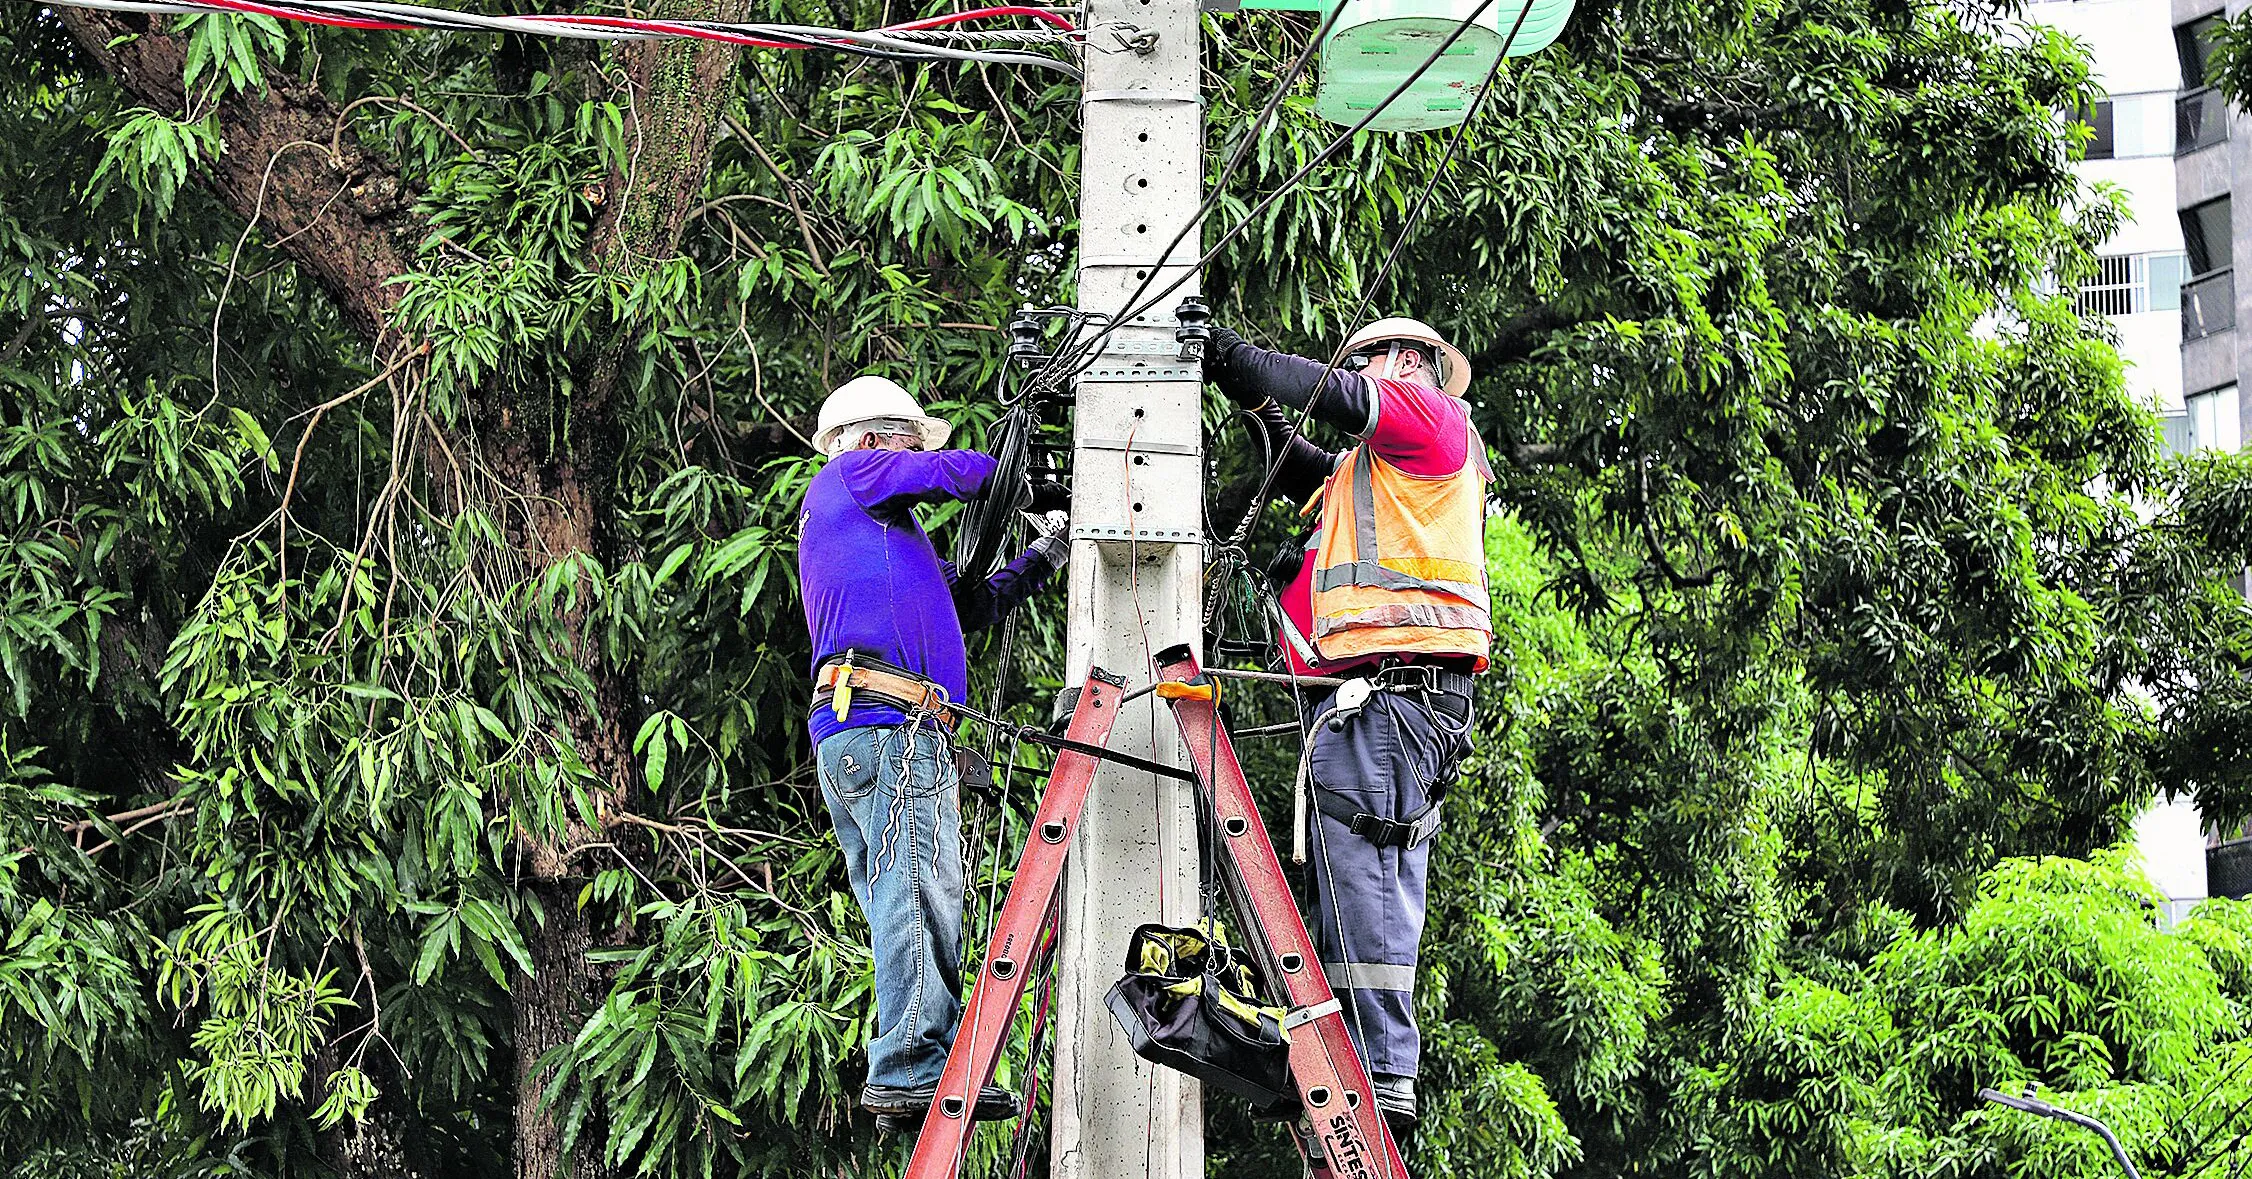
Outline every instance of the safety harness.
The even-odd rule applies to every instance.
[[[1406,817],[1390,819],[1363,811],[1356,804],[1305,773],[1300,776],[1313,786],[1313,802],[1320,812],[1346,827],[1351,833],[1380,847],[1414,848],[1433,837],[1441,824],[1441,805],[1458,770],[1458,765],[1441,766],[1435,780],[1423,784],[1425,803]],[[1421,696],[1428,703],[1434,696],[1449,695],[1461,698],[1466,704],[1474,697],[1474,677],[1433,664],[1391,664],[1364,675],[1352,675],[1336,692],[1334,708],[1321,720],[1323,729],[1339,734],[1381,693]],[[1306,758],[1310,761],[1312,741],[1321,738],[1318,732],[1308,742]]]

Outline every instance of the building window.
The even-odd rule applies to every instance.
[[[2191,274],[2200,276],[2233,265],[2231,198],[2223,196],[2181,211],[2180,216]]]
[[[2074,307],[2082,314],[2116,316],[2179,309],[2185,261],[2183,254],[2110,255],[2099,257],[2097,274],[2078,289]]]
[[[2228,139],[2228,107],[2220,92],[2215,87],[2212,67],[2217,35],[2224,25],[2226,17],[2216,13],[2177,27],[2175,36],[2182,77],[2183,93],[2176,105],[2176,152],[2183,155]]]
[[[2225,25],[2225,15],[2215,13],[2176,27],[2175,37],[2180,64],[2183,90],[2187,91],[2200,89],[2213,84],[2216,79],[2211,76],[2211,66],[2218,35]]]
[[[2241,427],[2238,388],[2235,383],[2190,396],[2184,400],[2189,420],[2189,441],[2192,450],[2237,451],[2241,445]]]
[[[2163,452],[2171,457],[2186,454],[2195,449],[2190,416],[2186,411],[2181,413],[2166,413],[2158,415]]]
[[[2083,158],[2089,160],[2116,159],[2115,124],[2115,101],[2107,99],[2095,102],[2083,115],[2080,121],[2092,129],[2092,135],[2085,145]]]
[[[2113,95],[2095,102],[2081,112],[2076,121],[2091,129],[2082,153],[2085,160],[2124,159],[2174,154],[2177,150],[2173,92]]]
[[[2180,289],[2180,307],[2182,322],[2182,337],[2185,343],[2206,337],[2234,327],[2234,302],[2233,269],[2223,268],[2184,283]]]
[[[2188,274],[2186,255],[2178,253],[2144,255],[2140,258],[2145,267],[2144,284],[2147,291],[2147,305],[2138,310],[2163,311],[2177,311],[2181,305],[2181,289]]]
[[[2176,102],[2175,153],[2183,155],[2224,142],[2229,138],[2228,106],[2220,90],[2209,87],[2183,94]]]

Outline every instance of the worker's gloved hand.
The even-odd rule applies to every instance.
[[[1223,325],[1213,323],[1203,357],[1203,376],[1206,381],[1217,385],[1235,402],[1248,408],[1266,400],[1264,394],[1253,389],[1230,370],[1229,358],[1232,352],[1247,345],[1241,336]]]
[[[1060,509],[1038,514],[1025,512],[1025,518],[1036,536],[1030,546],[1031,550],[1039,553],[1052,570],[1061,570],[1068,562],[1071,548],[1069,515]]]
[[[1071,494],[1069,488],[1060,481],[1052,478],[1033,480],[1027,475],[1027,489],[1023,498],[1026,509],[1033,513],[1044,513],[1066,511],[1070,508]]]

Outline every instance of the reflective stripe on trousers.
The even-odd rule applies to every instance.
[[[1414,1077],[1419,1067],[1420,1039],[1413,1012],[1413,987],[1426,911],[1426,877],[1431,841],[1412,848],[1378,847],[1316,809],[1313,858],[1308,870],[1312,902],[1309,926],[1325,972],[1344,1006],[1347,1026],[1369,1072]],[[1379,691],[1338,733],[1328,730],[1325,719],[1335,706],[1334,692],[1317,703],[1310,769],[1316,785],[1364,812],[1395,820],[1422,808],[1428,787],[1454,768],[1468,751],[1468,701]]]

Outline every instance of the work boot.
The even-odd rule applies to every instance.
[[[866,1110],[876,1115],[878,1130],[889,1133],[910,1133],[918,1130],[937,1092],[936,1084],[912,1088],[868,1085],[862,1090],[860,1104]],[[980,1090],[974,1115],[979,1122],[1007,1120],[1019,1116],[1021,1109],[1016,1094],[989,1084]]]
[[[1393,1074],[1377,1074],[1371,1078],[1377,1106],[1391,1131],[1396,1142],[1404,1138],[1418,1121],[1417,1102],[1413,1077]]]

